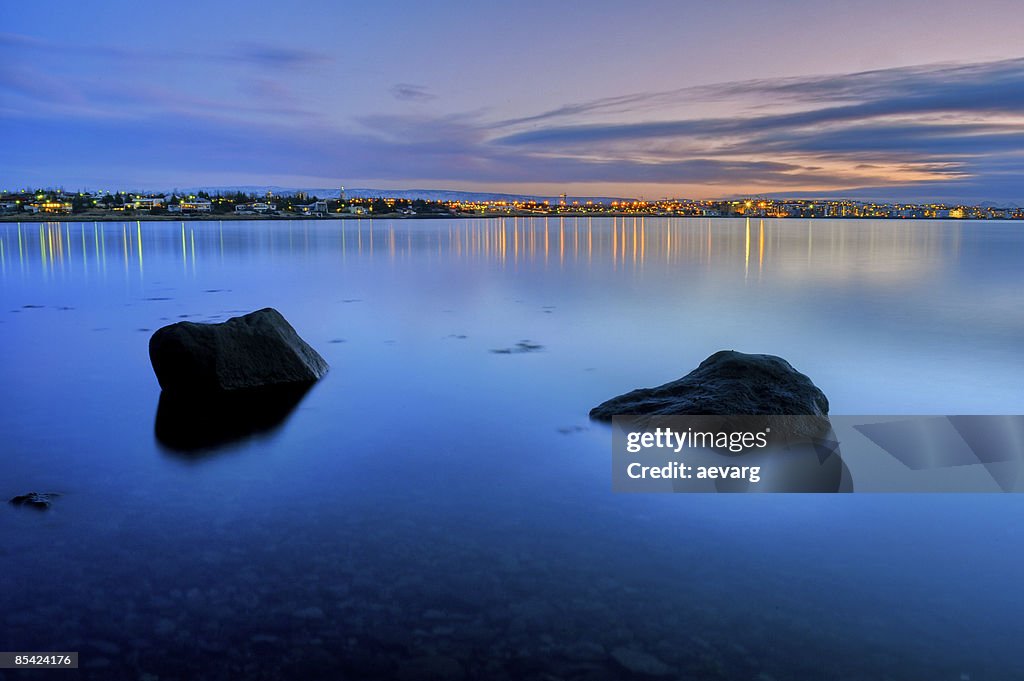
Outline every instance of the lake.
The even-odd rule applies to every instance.
[[[80,651],[81,670],[53,673],[60,679],[573,679],[662,678],[767,681],[915,679],[977,681],[1024,678],[1019,642],[1024,499],[1017,495],[627,495],[610,491],[611,428],[587,420],[589,408],[624,391],[676,379],[720,348],[781,355],[827,394],[833,414],[1024,414],[1024,232],[1017,223],[949,221],[511,218],[503,219],[242,221],[0,224],[0,330],[4,351],[0,405],[0,493],[6,498],[32,490],[61,493],[48,512],[0,507],[0,651]],[[208,450],[184,452],[153,435],[159,394],[146,349],[153,330],[178,320],[217,321],[268,306],[276,307],[333,368],[276,428]],[[6,670],[0,679],[43,678]]]

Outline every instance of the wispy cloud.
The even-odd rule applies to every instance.
[[[38,52],[50,57],[64,55],[86,58],[118,61],[120,66],[138,63],[171,62],[188,62],[200,64],[220,64],[227,63],[248,64],[263,68],[290,70],[323,66],[332,62],[333,58],[325,52],[278,45],[261,45],[241,43],[218,50],[176,49],[172,50],[114,46],[101,44],[58,42],[46,40],[36,37],[10,33],[0,33],[0,49]]]
[[[427,101],[436,99],[436,95],[430,93],[426,87],[418,85],[406,83],[398,83],[391,88],[391,93],[396,99],[404,101]]]
[[[594,157],[645,158],[678,175],[680,182],[691,181],[692,157],[714,158],[721,163],[709,167],[723,172],[707,173],[707,182],[734,181],[739,184],[775,179],[789,186],[831,172],[832,184],[857,187],[878,179],[897,185],[978,179],[991,171],[990,160],[997,157],[1021,171],[1024,165],[1024,58],[976,64],[945,64],[816,77],[759,80],[605,98],[571,104],[527,117],[502,121],[490,144],[524,152],[534,150],[561,157]],[[791,166],[780,178],[751,172],[751,161],[777,161]],[[698,115],[705,109],[734,108],[735,115]]]
[[[200,58],[207,59],[221,57],[221,58],[236,59],[249,62],[265,68],[286,69],[295,69],[320,66],[332,61],[327,55],[314,51],[278,46],[254,45],[242,45],[223,55],[207,55]]]

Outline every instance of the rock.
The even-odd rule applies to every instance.
[[[748,354],[724,349],[708,357],[693,371],[679,379],[654,388],[637,389],[606,401],[590,411],[590,418],[609,422],[614,415],[795,415],[827,417],[829,406],[827,398],[806,375],[799,372],[783,359],[774,355]]]
[[[738,449],[720,444],[710,447],[715,452],[706,454],[692,450],[689,454],[691,465],[726,466],[736,462],[735,456],[744,455],[743,465],[758,466],[760,480],[756,482],[716,480],[713,487],[718,491],[841,492],[852,491],[852,481],[828,417],[829,404],[825,395],[811,380],[780,357],[724,350],[713,354],[687,375],[658,387],[635,390],[607,401],[591,410],[590,418],[608,422],[615,416],[634,416],[624,428],[650,430],[670,425],[668,417],[679,416],[695,417],[674,425],[679,429],[735,435],[765,432],[767,444]],[[674,491],[690,491],[688,483],[676,479],[673,483]]]
[[[54,493],[47,493],[29,492],[29,493],[11,498],[8,502],[14,505],[31,507],[40,510],[45,510],[50,508],[52,500],[61,495]]]
[[[456,681],[465,678],[465,671],[461,663],[453,658],[437,655],[420,657],[409,660],[400,667],[395,678],[399,681]]]
[[[672,668],[657,658],[647,653],[629,648],[619,647],[610,652],[614,661],[627,671],[634,674],[652,676],[665,676],[673,673]]]
[[[219,323],[178,322],[158,329],[151,338],[149,345],[150,358],[159,383],[164,390],[185,393],[202,393],[212,391],[232,391],[272,386],[310,384],[324,376],[329,368],[325,360],[301,338],[279,312],[270,307]]]

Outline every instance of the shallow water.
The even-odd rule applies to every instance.
[[[719,348],[779,354],[814,379],[838,414],[1024,414],[1024,365],[1018,357],[1024,332],[1024,233],[1014,223],[627,219],[470,220],[0,224],[0,330],[5,355],[0,403],[0,494],[6,497],[32,490],[62,493],[48,512],[0,508],[0,650],[77,650],[84,668],[57,678],[137,679],[322,678],[632,678],[649,672],[682,679],[1006,679],[1024,676],[1017,648],[1023,503],[1017,495],[614,495],[610,489],[610,429],[586,419],[590,407],[625,390],[677,378]],[[278,308],[333,367],[277,429],[206,453],[174,451],[153,437],[159,390],[146,353],[151,331],[177,320],[216,321],[267,305]]]

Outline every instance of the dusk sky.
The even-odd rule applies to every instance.
[[[804,1],[517,3],[423,2],[311,2],[267,5],[240,1],[106,2],[6,2],[0,13],[0,118],[3,142],[0,188],[59,185],[89,189],[254,185],[455,189],[548,194],[705,198],[763,193],[1024,202],[1024,14],[1018,0],[852,0],[839,4]]]

